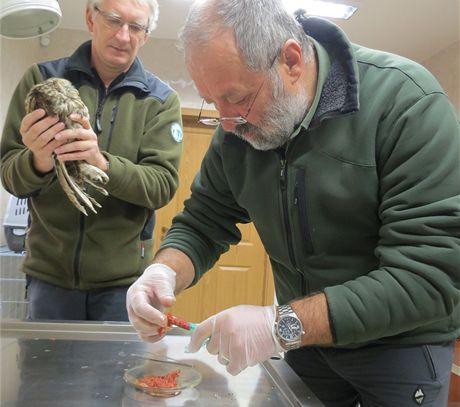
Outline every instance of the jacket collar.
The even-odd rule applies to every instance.
[[[149,91],[147,74],[139,58],[137,56],[127,72],[121,74],[110,84],[110,90],[126,87],[134,87],[144,92],[148,93]],[[77,71],[89,76],[94,79],[99,76],[97,74],[91,67],[91,41],[87,41],[80,46],[69,58],[66,68],[67,72]]]
[[[313,38],[324,47],[330,58],[330,68],[321,91],[321,96],[313,118],[312,122],[319,122],[324,118],[339,114],[345,114],[359,110],[359,79],[357,62],[350,42],[343,31],[337,26],[327,20],[315,17],[307,17],[301,16],[298,20],[302,26],[307,35]]]

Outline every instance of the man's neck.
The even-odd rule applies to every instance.
[[[96,69],[96,71],[97,71],[100,78],[105,86],[106,89],[109,88],[110,84],[123,72],[102,72]]]
[[[122,71],[108,68],[106,67],[102,68],[100,63],[98,63],[97,59],[93,58],[92,61],[92,66],[95,70],[104,84],[106,88],[107,89],[110,85],[117,77],[123,73],[128,71],[129,67]]]

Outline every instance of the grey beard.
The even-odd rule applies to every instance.
[[[297,125],[303,120],[309,107],[310,103],[305,91],[300,92],[295,95],[289,95],[282,89],[278,89],[279,96],[273,98],[273,101],[263,114],[260,122],[263,123],[263,127],[258,127],[248,123],[236,126],[233,132],[235,134],[252,145],[255,149],[264,151],[274,149],[280,147],[288,141]],[[247,134],[252,138],[249,139],[244,136]]]

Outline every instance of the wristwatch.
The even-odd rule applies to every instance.
[[[280,305],[277,310],[277,316],[274,325],[274,337],[281,347],[283,351],[287,351],[299,348],[301,344],[301,337],[305,332],[301,321],[293,310],[291,305]]]

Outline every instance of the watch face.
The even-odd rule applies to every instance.
[[[291,316],[285,316],[280,319],[278,323],[277,328],[278,333],[281,338],[287,341],[294,340],[298,339],[302,333],[302,329],[301,325],[297,319]]]

